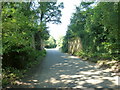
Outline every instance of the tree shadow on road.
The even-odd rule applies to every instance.
[[[52,65],[48,68],[48,72],[44,73],[38,73],[37,69],[32,75],[34,76],[32,76],[26,77],[26,78],[20,81],[17,81],[17,85],[16,85],[12,87],[27,88],[105,88],[116,89],[120,88],[117,84],[118,83],[117,80],[118,77],[116,76],[112,76],[111,73],[107,72],[106,72],[103,70],[102,70],[95,68],[95,64],[91,64],[87,62],[83,61],[76,57],[67,55],[65,54],[60,54],[62,55],[57,58],[62,58],[60,62],[57,62]]]

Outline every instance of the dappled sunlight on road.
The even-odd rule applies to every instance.
[[[18,85],[15,87],[19,87],[20,85],[21,89],[23,87],[31,88],[34,88],[35,86],[40,84],[38,80],[29,80],[25,81],[18,81],[14,82]]]
[[[117,88],[118,83],[117,83],[118,81],[116,76],[112,76],[111,72],[108,72],[104,70],[96,68],[95,64],[90,64],[89,62],[80,60],[78,57],[67,55],[69,54],[64,54],[57,51],[55,50],[53,53],[50,49],[48,52],[48,55],[45,59],[42,64],[42,70],[39,70],[33,74],[32,79],[31,77],[27,78],[26,78],[20,82],[18,86],[21,87],[28,87],[45,88],[54,88],[59,87],[66,88],[64,87],[81,88]],[[51,57],[49,57],[50,54]],[[53,55],[55,56],[52,56]]]
[[[45,80],[45,82],[49,82],[53,84],[60,83],[60,81],[55,79],[56,78],[51,77],[53,78],[50,78],[50,80]]]

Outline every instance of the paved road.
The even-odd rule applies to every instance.
[[[47,49],[47,55],[44,60],[43,60],[41,64],[37,69],[38,70],[33,71],[33,73],[28,77],[18,82],[19,84],[18,88],[19,87],[23,87],[36,88],[52,88],[65,87],[82,88],[117,88],[118,81],[118,77],[116,76],[112,76],[112,74],[111,73],[104,70],[97,69],[95,66],[95,64],[84,61],[76,57],[66,54],[60,52],[56,49]]]

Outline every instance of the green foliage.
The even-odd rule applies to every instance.
[[[67,48],[68,50],[68,47],[65,47],[69,45],[67,42],[71,40],[73,38],[78,37],[81,39],[82,43],[82,49],[84,50],[80,51],[79,50],[76,52],[74,52],[78,55],[83,56],[94,57],[103,58],[111,60],[113,59],[118,60],[120,60],[119,51],[120,51],[120,47],[119,39],[120,41],[119,35],[120,33],[118,29],[118,17],[119,19],[118,12],[118,2],[99,2],[98,4],[94,3],[88,3],[82,2],[80,6],[78,7],[76,7],[76,12],[74,13],[72,19],[71,17],[71,22],[69,26],[68,25],[68,30],[66,36],[64,37],[68,39],[63,39],[65,40],[63,44],[63,49]],[[67,51],[66,49],[65,51]]]
[[[3,87],[6,85],[11,83],[12,84],[16,83],[15,82],[15,80],[19,80],[20,78],[24,77],[23,73],[27,72],[24,70],[21,71],[17,69],[10,67],[6,67],[6,68],[2,70],[2,79],[3,77],[2,81]]]
[[[83,57],[85,56],[85,51],[84,53],[82,49],[81,51],[75,53],[75,55]]]
[[[46,52],[43,47],[42,49],[43,43],[42,41],[46,40],[49,38],[49,34],[47,24],[47,22],[60,23],[61,11],[62,7],[63,9],[63,5],[62,3],[59,5],[55,5],[57,4],[52,2],[44,3],[40,3],[42,2],[37,3],[33,2],[2,2],[2,43],[3,47],[2,51],[3,57],[2,63],[3,73],[3,85],[18,79],[16,78],[22,76],[23,72],[22,71],[26,70],[39,63],[39,59],[40,61],[46,54]]]
[[[24,63],[19,62],[22,60],[22,59],[18,61],[17,59],[17,64],[16,62],[15,64],[13,60],[12,62],[14,66],[12,67],[8,66],[10,67],[6,66],[5,68],[3,65],[2,72],[2,83],[3,87],[4,87],[9,84],[12,85],[16,84],[16,81],[19,80],[24,77],[26,72],[28,72],[30,68],[31,68],[39,63],[40,63],[40,59],[41,61],[44,56],[45,58],[46,52],[45,50],[39,51],[34,50],[30,51],[31,49],[30,48],[26,48],[26,50],[31,52],[33,53],[29,53],[30,55],[29,56],[29,60],[24,61]],[[16,68],[15,65],[16,64],[19,66],[19,64],[26,66],[25,67],[21,69],[21,66],[20,69]],[[13,59],[14,60],[14,56]]]
[[[48,22],[57,23],[55,24],[61,23],[60,18],[62,16],[61,12],[61,8],[62,10],[64,8],[63,3],[61,3],[58,5],[56,5],[56,2],[39,2],[38,5],[39,3],[39,7],[36,9],[41,12],[39,13],[40,15],[40,22]]]
[[[50,22],[58,23],[60,22],[60,18],[61,14],[60,8],[63,8],[63,4],[61,2],[61,4],[57,6],[56,3],[51,2],[45,3],[37,3],[38,5],[36,6],[34,2],[25,2],[21,3],[9,2],[3,2],[2,5],[2,27],[3,33],[2,31],[3,41],[3,67],[12,67],[20,69],[25,68],[27,62],[32,62],[30,61],[35,60],[38,54],[38,51],[36,50],[41,50],[42,46],[42,41],[47,40],[49,37],[49,33],[47,30],[48,28],[46,23],[52,21]],[[54,44],[55,47],[55,41],[54,39],[51,43],[52,46]],[[39,18],[41,19],[39,24]],[[45,20],[49,20],[50,21],[45,21]]]
[[[60,17],[62,16],[61,12],[61,8],[62,10],[64,8],[63,3],[61,3],[57,5],[56,2],[38,2],[36,7],[38,7],[34,10],[37,12],[37,16],[39,17],[38,22],[40,25],[40,27],[38,31],[36,31],[34,36],[35,38],[35,43],[36,41],[35,46],[37,50],[41,50],[42,48],[40,45],[43,43],[40,41],[44,40],[47,40],[49,37],[47,30],[46,32],[47,26],[46,28],[46,23],[50,23],[50,22],[54,24],[58,24],[61,23]]]
[[[62,45],[64,37],[62,36],[55,42],[57,43],[57,47],[61,48],[63,44]]]
[[[40,51],[34,50],[34,49],[30,47],[20,46],[11,46],[11,49],[9,49],[10,51],[6,53],[3,54],[3,58],[4,58],[2,62],[3,64],[3,68],[6,67],[13,67],[18,69],[22,69],[26,68],[26,67],[28,63],[28,62],[32,62],[37,59],[37,58],[39,55],[43,56],[41,52],[40,54]]]
[[[56,45],[56,41],[51,35],[48,40],[45,41],[45,48],[54,48],[58,45]]]

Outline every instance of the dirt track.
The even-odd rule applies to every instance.
[[[19,85],[14,87],[34,88],[58,88],[62,87],[62,88],[66,87],[79,88],[116,88],[117,90],[118,80],[118,76],[113,76],[111,73],[104,70],[97,69],[95,66],[95,64],[84,61],[83,61],[77,57],[71,56],[70,55],[59,52],[57,49],[47,49],[47,55],[43,61],[42,62],[40,66],[28,77],[20,81],[18,81]]]

